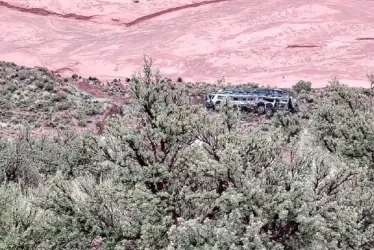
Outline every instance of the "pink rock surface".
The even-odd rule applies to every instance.
[[[142,0],[138,3],[120,0],[0,0],[0,60],[12,61],[18,64],[29,66],[43,66],[54,70],[61,69],[68,74],[75,72],[85,77],[94,76],[103,79],[127,77],[140,68],[144,54],[155,58],[155,65],[163,74],[175,79],[180,75],[184,80],[197,81],[214,81],[224,76],[227,82],[237,83],[252,82],[281,87],[287,87],[302,79],[313,81],[313,87],[325,86],[328,80],[335,76],[344,83],[354,86],[368,87],[365,74],[374,69],[374,1],[364,0],[243,0],[199,1],[177,0]]]

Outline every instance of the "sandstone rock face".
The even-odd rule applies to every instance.
[[[186,81],[214,81],[224,76],[227,82],[240,83],[251,81],[286,88],[301,79],[310,80],[315,88],[326,85],[328,80],[335,76],[348,85],[368,87],[365,74],[374,70],[374,5],[372,1],[362,0],[319,0],[315,1],[301,0],[213,0],[209,1],[169,0],[140,0],[138,4],[130,0],[2,0],[0,4],[0,60],[12,61],[25,66],[41,66],[70,75],[74,72],[85,77],[94,76],[102,80],[109,80],[129,77],[140,68],[144,54],[155,58],[155,66],[159,68],[163,74],[175,80],[180,76]]]

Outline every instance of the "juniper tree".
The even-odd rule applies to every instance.
[[[298,81],[293,87],[292,85],[292,89],[295,93],[299,94],[303,92],[310,92],[312,90],[311,86],[312,86],[311,82],[302,80]]]
[[[364,94],[359,90],[352,89],[339,83],[335,83],[330,85],[322,95],[317,109],[313,118],[314,127],[318,139],[330,153],[340,153],[344,155],[349,159],[358,160],[362,163],[372,165],[374,154],[374,150],[373,146],[374,138],[374,129],[372,111],[373,111],[369,97]]]
[[[350,201],[352,195],[359,196],[363,186],[357,185],[357,180],[366,176],[367,171],[364,167],[346,164],[339,156],[327,154],[317,145],[302,146],[303,141],[296,142],[289,160],[285,160],[283,142],[276,131],[261,135],[257,130],[245,137],[234,129],[235,119],[234,110],[227,109],[216,115],[209,115],[203,111],[196,110],[192,112],[180,98],[176,89],[157,75],[152,75],[146,62],[145,78],[133,79],[135,101],[134,105],[136,133],[118,123],[110,126],[106,135],[117,147],[111,148],[112,156],[108,152],[108,158],[127,172],[122,180],[127,194],[126,199],[137,205],[136,208],[127,204],[123,207],[138,230],[135,238],[124,237],[121,244],[153,249],[165,248],[170,249],[262,249],[313,249],[348,248],[359,249],[370,243],[366,238],[368,231],[342,236],[341,232],[352,229],[353,220],[346,221],[345,212],[354,209]],[[179,152],[172,162],[162,150],[163,139],[168,137],[170,152]],[[180,134],[174,132],[180,129],[172,126],[180,126],[186,124],[189,129]],[[191,144],[196,137],[203,143],[191,148]],[[180,113],[185,114],[179,121]],[[362,207],[354,211],[360,213]],[[369,197],[365,202],[371,202]]]

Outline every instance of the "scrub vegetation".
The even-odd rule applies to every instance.
[[[324,89],[314,90],[309,82],[301,81],[293,87],[300,100],[300,113],[279,112],[271,118],[249,124],[230,102],[225,102],[219,112],[209,112],[200,104],[190,103],[191,85],[170,82],[153,70],[151,61],[146,58],[142,75],[135,75],[129,82],[131,99],[121,115],[108,120],[100,135],[91,132],[77,133],[72,129],[56,129],[57,135],[49,137],[32,136],[33,128],[29,126],[19,130],[16,139],[2,137],[0,141],[0,249],[129,249],[161,249],[176,250],[225,249],[229,250],[252,249],[296,250],[303,249],[347,249],[368,250],[374,247],[374,122],[371,90],[349,88],[335,79]],[[2,110],[27,109],[26,101],[37,93],[43,93],[53,99],[61,91],[49,80],[27,84],[30,75],[22,76],[20,69],[15,76],[2,82],[2,91],[7,88],[6,99],[1,98]],[[81,96],[75,95],[68,98],[71,107],[81,111],[100,107]],[[45,107],[55,116],[61,111],[60,103],[68,103],[66,98],[59,101],[49,100]],[[38,107],[33,102],[33,111]],[[26,91],[31,85],[35,89]]]

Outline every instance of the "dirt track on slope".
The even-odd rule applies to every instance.
[[[91,20],[94,16],[85,16],[77,14],[72,13],[68,14],[62,14],[54,12],[41,8],[28,8],[12,5],[4,1],[0,1],[0,7],[6,8],[20,12],[37,15],[42,16],[53,16],[62,18],[80,20],[87,21]]]
[[[63,14],[49,10],[48,9],[31,7],[31,8],[14,5],[9,3],[5,1],[0,1],[0,7],[2,7],[16,11],[24,13],[36,15],[41,16],[50,16],[68,19],[86,21],[93,21],[96,16],[92,15],[88,16],[72,13],[67,14]],[[210,0],[206,1],[196,2],[189,4],[187,4],[175,7],[169,8],[139,17],[131,21],[119,24],[130,27],[140,23],[151,19],[157,17],[170,13],[191,8],[195,8],[206,5],[218,3],[232,1],[236,0]],[[116,24],[116,22],[113,23]]]
[[[125,26],[130,27],[139,23],[142,22],[149,20],[156,17],[170,13],[177,11],[183,10],[191,8],[197,8],[197,7],[211,4],[225,2],[232,1],[236,1],[234,0],[211,0],[209,1],[205,1],[189,4],[184,5],[167,9],[160,11],[147,15],[140,17],[132,21],[125,23]]]

